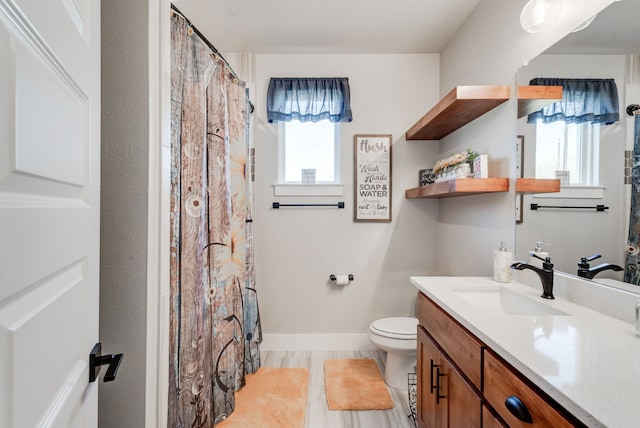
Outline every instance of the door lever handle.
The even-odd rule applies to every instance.
[[[101,343],[96,343],[91,352],[89,358],[89,383],[94,382],[97,378],[102,365],[108,365],[107,371],[104,377],[104,382],[109,382],[115,380],[120,364],[123,358],[123,354],[113,354],[101,355]]]

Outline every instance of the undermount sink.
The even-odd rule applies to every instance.
[[[569,316],[569,314],[556,309],[544,303],[527,296],[520,294],[500,285],[493,286],[471,286],[452,289],[452,292],[477,307],[490,314],[498,315],[525,316],[539,315],[542,316]]]

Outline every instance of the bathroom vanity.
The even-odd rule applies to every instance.
[[[635,336],[634,325],[573,301],[588,301],[589,287],[603,286],[580,280],[577,289],[572,289],[565,278],[556,281],[558,297],[554,300],[541,299],[541,288],[514,282],[502,285],[489,278],[467,277],[412,277],[411,282],[419,291],[417,309],[419,322],[417,362],[418,380],[418,423],[420,427],[464,426],[479,427],[567,427],[578,426],[601,427],[622,427],[637,426],[640,419],[640,339]],[[618,297],[621,306],[611,309],[617,312],[632,311],[638,295]],[[602,293],[617,292],[598,288],[594,291],[601,301]]]

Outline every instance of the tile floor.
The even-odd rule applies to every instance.
[[[341,358],[371,358],[375,360],[383,373],[385,352],[380,351],[263,351],[261,357],[263,367],[304,367],[310,369],[310,385],[306,416],[305,428],[415,428],[409,407],[408,388],[400,389],[388,388],[395,405],[393,409],[387,410],[363,411],[336,411],[327,409],[324,385],[324,377],[323,364],[326,359]]]

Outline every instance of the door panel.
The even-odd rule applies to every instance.
[[[446,373],[447,381],[447,392],[446,392],[448,403],[448,422],[447,426],[452,427],[481,428],[481,399],[474,391],[452,364],[447,361],[443,361],[443,366]]]
[[[0,122],[2,126],[2,143],[0,169],[0,191],[15,193],[37,194],[47,197],[60,197],[78,199],[83,197],[83,188],[87,186],[88,160],[87,155],[89,106],[87,96],[80,87],[78,83],[51,52],[39,46],[44,41],[36,39],[29,40],[18,28],[13,26],[6,15],[0,14],[0,54],[4,60],[0,62],[0,88],[4,96],[0,100]]]
[[[418,390],[417,397],[417,412],[418,424],[420,428],[435,428],[442,426],[439,407],[436,403],[436,397],[432,387],[436,382],[433,376],[437,374],[435,368],[441,364],[441,355],[435,344],[427,335],[421,325],[417,330],[418,345],[417,358],[418,356],[417,367]]]
[[[99,4],[97,0],[53,0],[44,2],[32,0],[3,0],[0,4],[0,380],[0,427],[50,426],[69,427],[89,427],[97,425],[97,384],[88,384],[88,353],[98,340],[99,206],[100,61]]]
[[[12,399],[15,408],[25,408],[48,409],[50,414],[58,404],[50,399],[58,394],[59,385],[76,384],[82,388],[86,385],[88,369],[83,361],[78,361],[77,357],[85,352],[82,343],[75,338],[87,336],[85,321],[87,285],[82,262],[70,268],[51,276],[25,294],[14,300],[3,309],[1,322],[7,336],[6,349],[12,349],[14,358],[12,378],[13,384]],[[41,414],[29,412],[21,412],[15,415],[15,426],[35,426]],[[47,381],[37,383],[34,389],[34,379],[43,379]],[[70,307],[82,308],[81,310],[67,311]],[[67,394],[71,391],[65,390],[59,394]]]
[[[46,180],[59,181],[80,187],[85,185],[86,158],[85,154],[86,134],[86,97],[66,73],[57,72],[54,68],[57,64],[48,63],[22,40],[14,38],[13,55],[9,62],[14,62],[15,89],[16,133],[15,143],[20,143],[16,147],[16,163],[14,173],[30,174]],[[51,141],[60,141],[64,144],[51,144]]]

